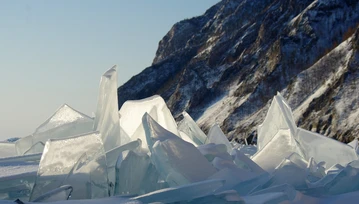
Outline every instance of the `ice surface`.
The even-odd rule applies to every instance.
[[[206,159],[200,152],[198,149],[191,144],[183,140],[179,137],[168,131],[161,126],[146,113],[143,117],[143,124],[145,129],[147,141],[151,154],[151,159],[160,173],[166,180],[170,186],[175,186],[188,183],[203,181],[216,172],[216,170]]]
[[[64,185],[69,185],[73,187],[73,193],[71,199],[81,199],[100,198],[109,196],[107,175],[106,160],[100,133],[98,132],[94,132],[65,139],[50,140],[46,143],[38,171],[35,185],[34,185],[30,200],[34,200],[46,193],[50,191],[58,188]]]
[[[130,138],[122,131],[120,126],[118,110],[117,85],[117,74],[116,65],[103,74],[101,78],[98,100],[95,116],[94,126],[94,130],[98,131],[101,133],[105,151],[107,151],[129,142]]]
[[[205,144],[208,138],[198,126],[196,123],[187,112],[182,112],[183,118],[180,122],[178,126],[178,129],[188,135],[193,141],[195,143],[198,145],[200,145]]]
[[[232,190],[234,186],[235,186],[244,181],[252,179],[258,176],[260,176],[255,173],[251,172],[235,167],[231,166],[227,168],[223,168],[209,178],[210,179],[221,179],[225,180],[225,181],[224,185],[220,188],[219,187],[218,192],[220,192],[228,190]]]
[[[125,102],[122,106],[119,112],[121,116],[120,123],[126,133],[130,136],[132,140],[139,138],[143,141],[142,146],[144,148],[148,148],[147,145],[145,134],[142,123],[142,118],[145,113],[147,113],[157,122],[163,127],[174,134],[179,136],[180,135],[177,129],[177,125],[173,117],[164,100],[159,95],[154,95],[154,96],[140,100],[130,100]]]
[[[206,142],[207,143],[223,144],[226,145],[228,153],[229,151],[229,154],[232,150],[232,146],[229,141],[225,135],[222,131],[218,124],[214,124],[209,131],[208,136],[207,135],[208,139]]]
[[[181,186],[171,188],[163,189],[133,198],[140,201],[144,203],[168,203],[185,202],[212,194],[215,190],[219,188],[224,184],[224,180],[207,180],[205,181],[199,182]]]
[[[251,194],[251,196],[256,195],[264,194],[268,193],[279,192],[285,193],[288,199],[288,200],[293,201],[295,199],[297,192],[294,187],[288,184],[283,184],[279,185],[273,186],[272,187],[261,190]]]
[[[28,200],[34,183],[36,178],[36,174],[38,167],[38,162],[12,161],[14,162],[8,161],[4,161],[0,163],[0,199],[15,199],[20,198],[26,200]]]
[[[39,153],[37,154],[32,154],[20,156],[8,157],[4,158],[0,158],[0,164],[5,163],[24,162],[29,161],[38,162],[38,164],[41,158],[42,154],[43,153]]]
[[[52,139],[56,139],[65,138],[76,135],[92,131],[93,119],[86,115],[79,112],[68,105],[64,104],[47,120],[43,124],[38,127],[32,135],[22,138],[21,138],[15,142],[16,151],[18,155],[28,154],[41,153],[47,140]]]
[[[187,202],[187,203],[196,204],[226,204],[230,203],[241,204],[245,204],[245,201],[240,197],[236,191],[232,190],[228,191],[225,191],[206,196],[199,198],[197,198]]]
[[[68,200],[70,197],[73,190],[72,186],[68,185],[65,185],[50,191],[44,194],[33,201],[34,202],[51,202],[55,201]]]

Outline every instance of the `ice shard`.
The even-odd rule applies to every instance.
[[[290,156],[293,153],[300,153],[295,140],[292,136],[289,129],[280,130],[272,137],[270,141],[267,141],[267,144],[252,157],[252,160],[256,163],[263,169],[269,172],[273,172],[278,165],[286,158]]]
[[[288,184],[292,186],[297,189],[306,189],[307,187],[306,179],[307,177],[307,163],[302,157],[295,153],[294,153],[289,156],[289,157],[284,159],[276,168],[272,174],[272,176],[270,180],[264,185],[264,188],[285,184]]]
[[[109,196],[105,151],[104,151],[100,133],[98,132],[95,132],[64,139],[49,140],[46,144],[37,174],[37,179],[32,191],[30,200],[34,200],[48,192],[48,191],[56,189],[64,185],[69,185],[73,187],[71,199],[81,199],[100,198]]]
[[[180,136],[183,140],[192,144],[196,147],[198,147],[198,145],[185,133],[181,131],[179,131]]]
[[[141,153],[136,153],[133,151],[129,151],[124,157],[122,161],[119,161],[116,167],[116,178],[115,191],[115,195],[137,195],[141,193],[141,185],[143,180],[146,176],[147,170],[150,164],[150,158],[147,154]]]
[[[259,174],[261,174],[265,172],[264,170],[249,158],[241,152],[239,150],[233,149],[231,153],[231,154],[233,158],[234,164],[236,164],[238,168],[244,169],[248,171],[253,172]]]
[[[16,156],[15,144],[13,143],[4,142],[0,142],[0,158]]]
[[[280,93],[277,94],[273,99],[264,121],[261,125],[258,126],[258,136],[257,141],[258,151],[264,148],[272,139],[278,132],[280,130],[288,130],[291,136],[296,136],[296,125],[294,121],[292,112],[290,108],[286,103]]]
[[[213,194],[214,191],[219,188],[224,184],[224,180],[208,180],[204,181],[181,186],[158,190],[150,193],[133,198],[134,200],[138,200],[144,203],[168,203],[187,202],[192,200],[198,198]]]
[[[111,187],[112,187],[110,190],[112,196],[114,193],[114,186],[116,182],[116,164],[118,160],[122,160],[122,152],[131,150],[135,150],[141,146],[141,141],[139,138],[138,140],[130,142],[126,144],[108,151],[106,153],[107,169],[109,182]]]
[[[209,162],[212,162],[216,156],[223,159],[232,161],[232,157],[228,154],[226,146],[224,144],[220,144],[208,143],[210,144],[202,145],[198,146],[197,148],[206,158]]]
[[[315,183],[315,188],[309,193],[317,193],[316,197],[317,196],[328,195],[336,195],[350,192],[357,191],[359,190],[359,161],[357,160],[346,165],[345,168],[341,168],[339,171],[334,173],[328,172],[328,174],[320,180],[312,184],[312,185],[313,187]]]
[[[208,136],[208,140],[205,142],[208,143],[222,144],[226,145],[228,153],[229,151],[229,154],[232,150],[232,146],[229,141],[228,139],[222,131],[218,124],[214,124],[209,131]]]
[[[225,180],[225,181],[224,185],[220,188],[219,188],[217,193],[223,191],[232,190],[234,186],[235,186],[244,181],[252,179],[260,175],[258,175],[258,174],[241,169],[234,166],[230,166],[230,167],[221,169],[216,173],[210,177],[208,178],[211,179],[221,179]]]
[[[146,175],[143,179],[141,185],[140,191],[139,195],[144,194],[161,189],[167,188],[169,187],[168,183],[164,180],[162,179],[160,174],[157,170],[155,166],[151,163],[150,163],[146,171]]]
[[[203,132],[198,126],[196,123],[187,112],[183,112],[182,115],[183,115],[183,119],[179,122],[178,127],[178,129],[188,135],[192,140],[192,141],[198,145],[206,144],[207,140],[208,140],[207,136]]]
[[[251,193],[255,192],[259,190],[262,190],[262,186],[267,182],[268,182],[271,177],[272,176],[268,173],[266,172],[264,173],[259,175],[251,179],[246,180],[239,183],[233,187],[231,188],[239,193],[239,195],[247,195]]]
[[[345,165],[355,160],[358,160],[358,156],[355,150],[350,146],[335,140],[319,134],[315,133],[299,128],[298,127],[297,135],[296,139],[299,144],[301,149],[304,154],[306,159],[309,160],[312,156],[317,162],[325,161],[327,168],[337,164]]]
[[[148,145],[151,152],[151,159],[157,169],[166,180],[170,186],[175,186],[183,184],[196,182],[205,180],[216,172],[216,170],[206,159],[200,152],[198,149],[191,144],[183,140],[179,137],[168,131],[161,126],[146,113],[143,117],[143,123],[145,130]]]
[[[79,112],[68,105],[64,104],[47,120],[35,130],[35,132],[31,135],[20,139],[15,142],[16,151],[18,155],[40,153],[43,151],[43,144],[45,144],[47,140],[52,139],[58,139],[65,138],[80,134],[86,133],[92,131],[93,119],[88,116],[84,114]]]
[[[103,74],[101,78],[98,100],[97,107],[95,115],[94,128],[95,131],[99,131],[101,133],[105,151],[107,151],[127,143],[131,140],[123,131],[121,135],[121,129],[119,119],[118,108],[117,87],[117,74],[116,65]]]
[[[315,160],[312,158],[310,158],[308,162],[307,168],[306,170],[307,174],[307,178],[305,179],[309,182],[313,182],[312,183],[317,181],[321,179],[326,175],[325,170],[324,166],[323,168],[324,162],[317,164]]]
[[[347,144],[352,147],[356,152],[358,155],[359,153],[358,138],[356,138],[351,142]]]
[[[142,123],[142,118],[145,113],[148,113],[153,119],[170,132],[176,135],[180,136],[177,129],[177,125],[173,117],[164,100],[159,95],[154,95],[154,96],[140,100],[130,100],[125,102],[122,106],[119,112],[121,116],[120,123],[126,133],[130,136],[132,140],[139,138],[142,140],[142,147],[147,149],[147,143],[145,139],[145,134]]]

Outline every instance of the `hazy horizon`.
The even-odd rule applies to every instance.
[[[119,86],[151,64],[157,49],[158,43],[176,22],[202,14],[220,0],[199,0],[194,2],[189,0],[175,1],[158,0],[154,1],[117,1],[113,0],[109,1],[30,1],[1,1],[1,12],[0,25],[3,29],[0,36],[3,51],[1,56],[0,65],[1,72],[0,87],[2,97],[0,104],[0,140],[15,137],[23,137],[30,134],[59,108],[62,104],[66,103],[83,113],[90,115],[96,110],[98,87],[101,75],[115,64],[117,65]]]

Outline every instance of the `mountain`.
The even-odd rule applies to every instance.
[[[256,127],[263,121],[272,98],[277,92],[281,92],[293,110],[298,126],[326,135],[347,143],[359,134],[359,4],[357,0],[223,0],[210,8],[202,15],[176,23],[160,42],[153,63],[118,89],[119,107],[127,100],[144,98],[156,94],[162,95],[174,115],[179,116],[185,109],[206,132],[213,123],[217,122],[230,139],[256,136]]]

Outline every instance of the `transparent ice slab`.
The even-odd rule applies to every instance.
[[[309,160],[312,156],[317,162],[325,161],[327,167],[334,166],[332,165],[338,164],[345,165],[352,161],[357,160],[358,156],[355,150],[350,146],[335,140],[319,134],[315,133],[299,128],[298,128],[297,132],[297,136],[296,138],[304,154],[306,159]]]
[[[132,140],[139,138],[143,141],[142,148],[148,148],[147,143],[145,139],[145,134],[142,123],[142,118],[145,113],[148,113],[153,119],[170,132],[174,134],[179,136],[176,123],[171,113],[162,97],[155,95],[154,96],[140,100],[129,100],[124,103],[121,108],[119,112],[121,116],[120,123],[126,133],[130,136]]]
[[[183,115],[183,119],[179,122],[178,127],[179,130],[187,134],[192,140],[192,141],[198,145],[200,145],[205,144],[208,139],[204,132],[198,127],[198,126],[196,123],[187,112],[183,112],[182,115]]]
[[[213,161],[215,157],[218,157],[223,159],[232,161],[232,159],[231,155],[229,155],[227,151],[227,147],[223,144],[219,144],[209,143],[210,144],[202,145],[198,146],[197,148],[208,161],[211,162]]]
[[[107,165],[108,177],[110,184],[111,187],[112,185],[111,191],[111,195],[115,194],[114,193],[114,186],[116,182],[116,164],[119,159],[122,160],[122,152],[132,150],[134,150],[140,147],[141,145],[141,141],[139,138],[138,140],[130,142],[124,145],[115,148],[106,152],[106,157]]]
[[[226,191],[228,190],[232,190],[234,186],[235,186],[244,181],[252,179],[258,176],[258,174],[241,169],[234,166],[235,167],[231,166],[233,167],[223,168],[209,178],[210,179],[221,179],[225,180],[225,181],[224,185],[220,188],[219,187],[218,192]]]
[[[207,143],[223,144],[226,145],[228,153],[229,151],[229,154],[232,150],[232,146],[229,141],[228,139],[222,131],[218,124],[214,124],[209,131],[208,136],[207,135],[208,139],[206,142]]]
[[[336,195],[350,192],[357,191],[359,190],[359,160],[355,161],[351,162],[338,172],[332,172],[334,173],[328,172],[328,173],[325,177],[315,183],[314,183],[317,189],[312,192],[319,193],[326,195]],[[313,183],[312,186],[314,186]]]
[[[43,124],[38,127],[32,135],[22,138],[21,138],[15,142],[16,151],[18,155],[41,153],[43,150],[44,145],[48,139],[57,139],[66,138],[72,136],[89,132],[92,130],[93,123],[93,119],[86,115],[79,112],[68,105],[64,104],[47,120]]]
[[[253,145],[239,145],[239,147],[237,149],[242,153],[248,157],[252,157],[257,151],[257,146]]]
[[[65,139],[50,140],[46,143],[39,167],[36,182],[32,191],[30,200],[34,200],[47,192],[58,188],[64,185],[69,185],[73,187],[71,199],[81,199],[100,198],[109,196],[106,161],[105,153],[103,147],[101,136],[100,132],[95,132],[81,135]]]
[[[294,121],[292,112],[290,108],[287,104],[282,96],[278,93],[273,99],[264,121],[261,125],[258,126],[258,134],[257,143],[258,151],[264,148],[272,139],[278,132],[280,130],[288,130],[292,136],[296,136],[296,125]]]
[[[120,126],[118,110],[117,81],[117,74],[116,65],[102,75],[99,89],[99,93],[97,107],[95,115],[94,128],[95,131],[99,131],[101,133],[105,151],[107,151],[127,143],[130,142],[130,137],[122,131]]]
[[[303,159],[298,154],[294,153],[289,156],[289,157],[284,159],[276,168],[273,173],[271,178],[264,186],[264,188],[285,184],[288,184],[292,186],[297,189],[306,189],[307,187],[306,179],[307,177],[307,162]]]
[[[115,191],[115,195],[137,195],[141,193],[141,186],[143,179],[147,176],[147,170],[150,164],[150,158],[147,154],[141,153],[136,153],[133,151],[129,151],[123,158],[123,160],[119,160],[116,166],[116,178]]]
[[[155,166],[151,163],[150,163],[147,169],[146,175],[143,179],[141,184],[140,193],[139,192],[140,195],[144,194],[161,189],[168,188],[169,186],[167,182],[163,179],[161,177]]]
[[[266,172],[264,173],[259,175],[251,179],[243,181],[234,186],[232,189],[237,191],[239,195],[247,195],[263,189],[262,187],[264,184],[268,182],[271,177],[272,176],[268,173]]]
[[[185,133],[181,131],[179,131],[180,136],[183,140],[192,144],[196,147],[198,147],[198,145]]]
[[[161,126],[146,113],[143,117],[143,124],[145,129],[147,141],[151,154],[151,159],[158,171],[162,176],[168,182],[170,186],[175,186],[183,184],[201,181],[206,179],[217,171],[206,159],[200,152],[198,149],[191,144],[183,140],[179,137],[168,131]]]
[[[4,142],[0,142],[0,158],[11,157],[16,156],[15,144],[13,143]]]
[[[249,158],[237,149],[233,149],[231,153],[232,158],[233,156],[233,161],[235,165],[237,165],[238,168],[245,169],[245,170],[259,174],[261,174],[265,172],[264,170]]]
[[[315,160],[312,158],[310,158],[308,162],[307,169],[306,168],[307,173],[307,177],[306,179],[310,182],[315,182],[319,180],[325,176],[326,176],[325,169],[323,165],[324,165],[324,162],[317,164]]]
[[[297,146],[296,142],[292,136],[290,131],[291,130],[288,129],[284,130],[279,130],[271,140],[267,142],[266,146],[265,146],[256,153],[252,158],[252,160],[256,163],[263,169],[268,172],[273,172],[278,165],[286,158],[290,156],[293,153],[300,153]]]
[[[224,184],[224,180],[207,180],[199,182],[181,186],[163,189],[133,198],[134,200],[138,200],[144,203],[167,203],[186,202],[198,198],[213,194],[214,191],[219,188]]]

